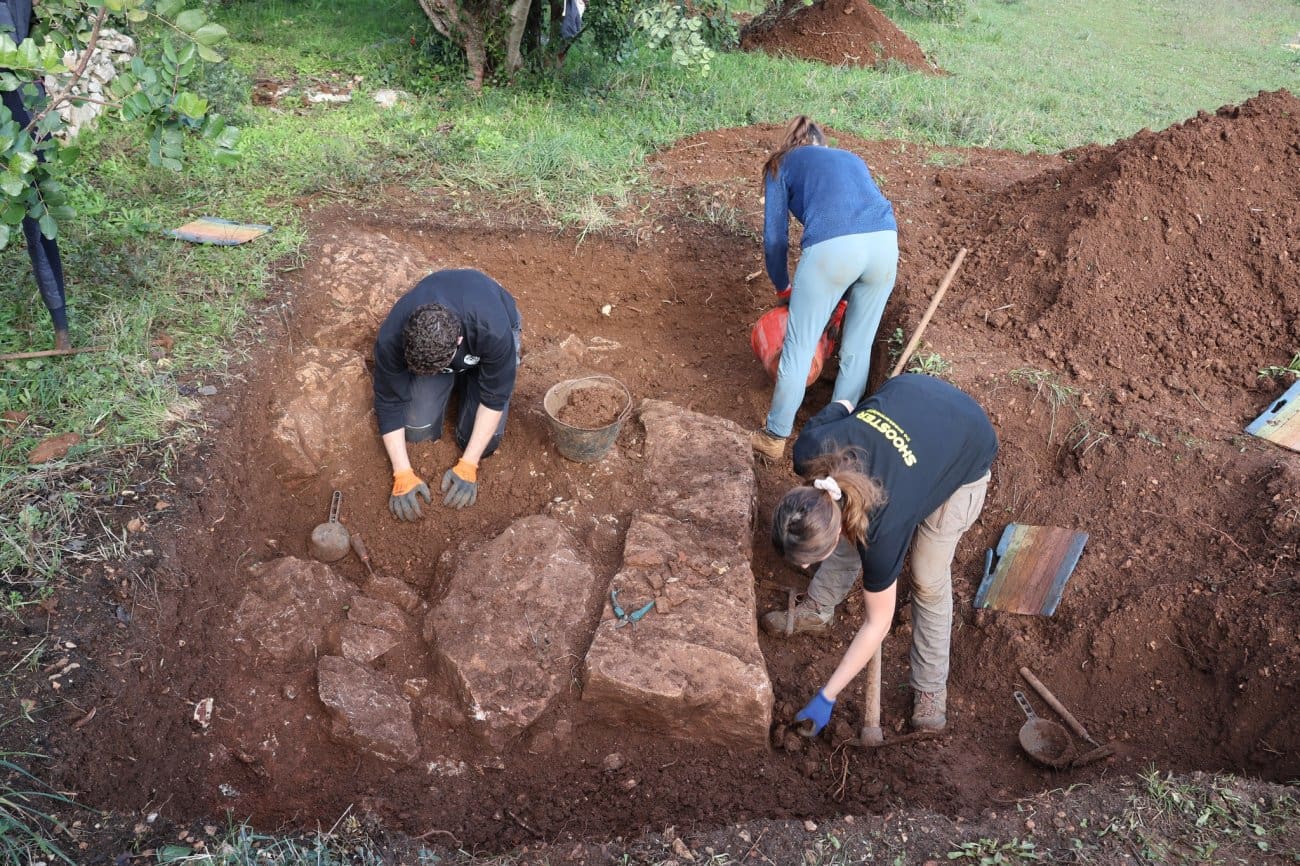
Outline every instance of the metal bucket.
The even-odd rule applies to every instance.
[[[620,381],[610,376],[596,375],[560,382],[552,386],[545,394],[543,404],[557,449],[561,455],[576,462],[585,463],[596,462],[605,456],[612,447],[631,408],[632,400],[630,392]],[[573,391],[595,388],[611,391],[620,396],[624,405],[614,422],[596,428],[576,427],[559,420],[558,413],[568,402]]]

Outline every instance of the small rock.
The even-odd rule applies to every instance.
[[[394,107],[400,102],[409,97],[409,94],[403,91],[391,89],[383,89],[375,92],[372,96],[375,103],[382,108],[388,109]]]
[[[133,534],[137,534],[145,531],[148,527],[147,523],[142,519],[137,517],[131,519],[126,526],[127,531]]]
[[[818,828],[817,824],[811,820],[806,820],[804,823],[804,827],[806,831],[811,832],[816,832]]]
[[[197,393],[201,396],[209,397],[217,394],[218,390],[216,386],[208,385],[197,388]]]
[[[638,782],[636,779],[630,778],[620,783],[620,787],[627,791],[631,791],[637,786]]]
[[[608,317],[612,315],[612,305],[608,304],[604,304],[600,309],[600,313],[604,316]]]
[[[624,766],[625,762],[623,756],[619,753],[615,752],[607,755],[603,762],[603,767],[605,771],[611,773],[616,772]]]
[[[158,500],[154,507],[155,511],[162,511],[167,509],[171,507],[171,503],[165,500]]]
[[[281,691],[283,698],[287,700],[295,700],[297,696],[297,688],[291,684],[286,684]]]
[[[672,842],[672,849],[675,854],[688,862],[692,862],[696,859],[695,855],[684,842],[680,837],[675,837]]]

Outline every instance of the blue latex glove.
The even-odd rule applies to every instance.
[[[828,724],[836,702],[825,697],[824,691],[820,690],[795,717],[795,721],[809,721],[813,722],[812,736],[820,733]]]

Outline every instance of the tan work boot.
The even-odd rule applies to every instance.
[[[778,437],[761,428],[751,434],[751,444],[755,453],[767,461],[772,462],[780,461],[783,457],[786,443],[786,437]]]
[[[914,730],[937,733],[943,731],[946,727],[946,688],[937,692],[931,692],[913,691],[914,703],[911,721],[911,725]]]
[[[786,630],[791,625],[788,610],[773,610],[763,615],[760,620],[763,630],[770,635],[781,637],[804,633],[819,633],[827,631],[834,621],[834,607],[823,609],[807,598],[796,604],[791,631]]]

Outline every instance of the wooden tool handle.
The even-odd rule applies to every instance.
[[[104,351],[110,348],[105,345],[88,347],[12,353],[0,355],[0,362],[48,357],[64,356]]]
[[[881,710],[881,653],[879,648],[871,659],[868,665],[865,687],[865,710],[864,727],[880,728]]]
[[[350,544],[353,550],[356,554],[365,564],[369,564],[370,558],[366,547],[359,533],[350,533]]]
[[[874,748],[884,744],[883,732],[880,726],[881,712],[880,704],[881,686],[881,652],[879,647],[868,663],[867,674],[863,686],[864,710],[864,721],[859,733],[859,744],[868,748]]]
[[[1046,703],[1063,719],[1076,734],[1090,743],[1096,743],[1081,723],[1067,710],[1047,687],[1026,667],[1022,667],[1018,670],[1022,676],[1035,690]]]
[[[966,247],[962,247],[952,262],[937,291],[912,337],[890,375],[891,378],[901,373],[917,346],[924,331],[954,278],[968,251]]]

